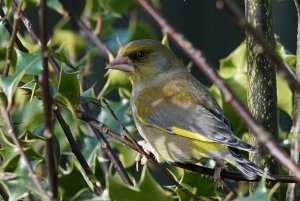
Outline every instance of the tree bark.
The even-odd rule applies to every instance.
[[[272,133],[276,139],[278,135],[277,120],[277,107],[276,74],[270,60],[263,53],[262,47],[256,43],[254,39],[251,35],[246,33],[247,47],[247,59],[248,63],[247,70],[247,77],[248,81],[247,92],[247,98],[249,109],[254,118],[266,129]],[[266,38],[272,45],[275,49],[275,40],[273,32],[272,19],[272,0],[245,0],[246,8],[246,17],[251,25],[262,32]],[[272,174],[278,173],[278,166],[271,156],[258,141],[250,130],[250,141],[259,151],[255,154],[251,154],[250,158],[254,163],[263,168],[267,167]],[[251,182],[250,188],[250,192],[255,190],[257,184]]]

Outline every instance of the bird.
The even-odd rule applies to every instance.
[[[138,131],[144,140],[141,144],[147,153],[152,153],[158,162],[174,163],[175,162],[196,164],[200,162],[204,159],[212,159],[216,161],[214,176],[215,181],[219,179],[222,169],[226,167],[225,162],[230,164],[238,169],[244,177],[250,180],[254,180],[259,176],[263,175],[264,171],[241,154],[240,151],[252,152],[256,152],[256,148],[239,139],[235,134],[233,128],[215,99],[208,91],[205,86],[188,71],[182,61],[169,49],[158,41],[150,39],[143,39],[129,42],[122,48],[114,59],[107,66],[107,68],[123,71],[127,74],[132,85],[131,98],[131,110],[134,121]]]

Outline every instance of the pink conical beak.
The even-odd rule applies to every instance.
[[[106,68],[110,69],[114,69],[126,72],[130,72],[134,71],[134,67],[130,59],[122,53],[119,53],[116,58],[107,65]]]

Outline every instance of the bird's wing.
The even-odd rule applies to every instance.
[[[165,131],[171,134],[175,134],[196,140],[204,141],[209,142],[215,142],[239,149],[251,152],[255,152],[255,148],[252,146],[242,141],[234,135],[234,133],[228,120],[223,114],[216,110],[210,111],[203,107],[199,105],[187,108],[183,108],[173,105],[169,105],[155,111],[146,116],[141,116],[138,114],[136,114],[138,119],[145,125],[154,127]]]

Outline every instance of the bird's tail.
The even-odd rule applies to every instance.
[[[225,158],[226,161],[237,168],[243,175],[243,176],[249,180],[255,180],[257,177],[258,176],[262,177],[264,173],[264,171],[252,162],[249,160],[245,158],[237,152],[235,151],[237,150],[230,150],[231,153],[230,156]],[[265,176],[269,179],[274,180],[276,179],[269,175]]]

